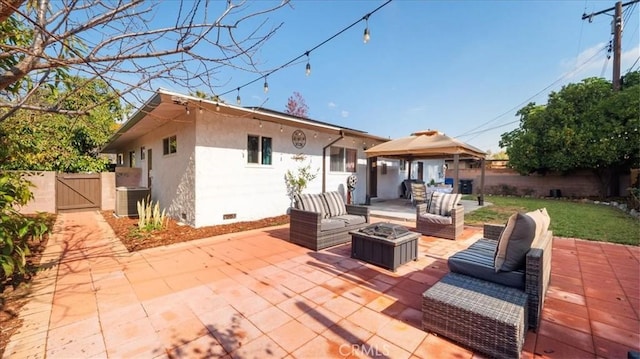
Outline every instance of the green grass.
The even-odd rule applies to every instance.
[[[486,223],[505,224],[510,215],[516,212],[526,212],[540,208],[546,208],[551,219],[550,228],[556,236],[576,238],[639,246],[640,242],[640,222],[617,208],[600,204],[586,203],[560,199],[546,199],[496,196],[485,196],[485,203],[490,203],[494,205],[484,207],[465,215],[465,225],[471,225],[480,226]],[[476,200],[476,196],[465,196],[462,198]]]

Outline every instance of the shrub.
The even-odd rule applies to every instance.
[[[26,269],[26,259],[30,252],[28,244],[29,240],[34,239],[39,241],[49,229],[44,216],[26,217],[15,209],[24,205],[34,197],[29,188],[32,184],[17,173],[3,172],[0,176],[0,265],[2,269],[0,276],[4,279],[9,277],[16,273],[25,275]]]
[[[138,226],[139,230],[150,231],[155,230],[159,230],[163,229],[166,223],[166,216],[165,209],[160,211],[159,203],[151,201],[149,197],[137,202],[138,222]]]

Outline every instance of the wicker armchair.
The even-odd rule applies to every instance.
[[[464,207],[460,204],[456,205],[451,213],[451,223],[441,223],[444,222],[450,222],[441,218],[436,218],[442,216],[426,216],[428,203],[426,203],[416,205],[416,227],[417,231],[425,235],[456,240],[462,233],[464,228]]]

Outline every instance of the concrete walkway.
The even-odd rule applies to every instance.
[[[395,273],[350,258],[350,244],[318,252],[311,251],[288,242],[288,225],[215,237],[130,253],[124,249],[98,212],[59,214],[43,260],[47,269],[36,277],[32,298],[20,313],[25,325],[13,337],[4,354],[5,358],[204,358],[208,357],[267,358],[385,357],[390,358],[480,357],[448,340],[421,330],[421,294],[447,273],[446,258],[480,238],[478,229],[466,228],[461,240],[453,241],[424,236],[420,239],[418,260],[401,266]],[[555,238],[552,279],[539,332],[528,332],[523,357],[621,358],[630,350],[640,350],[639,249],[632,247]]]
[[[386,200],[372,200],[372,203],[368,206],[372,215],[381,218],[394,219],[415,222],[416,218],[416,207],[410,202],[412,201],[402,198]],[[478,201],[472,200],[461,200],[460,202],[463,206],[465,210],[465,213],[469,213],[485,206],[492,205],[488,202],[485,202],[483,206],[478,205]]]

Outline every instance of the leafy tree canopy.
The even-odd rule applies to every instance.
[[[121,118],[123,110],[107,85],[101,81],[89,81],[73,76],[70,80],[73,90],[50,91],[42,89],[30,99],[43,104],[60,103],[69,109],[85,108],[94,103],[102,103],[102,105],[95,107],[85,116],[68,116],[60,114],[23,110],[15,112],[9,121],[0,122],[0,169],[17,170],[49,170],[67,172],[97,172],[105,170],[109,160],[99,155],[99,150],[108,140],[118,126],[116,119]]]
[[[624,79],[624,85],[621,91],[614,92],[610,82],[601,78],[588,78],[578,83],[566,85],[560,91],[549,94],[547,105],[538,105],[530,103],[518,111],[520,118],[520,126],[514,130],[501,135],[500,147],[506,148],[511,167],[523,174],[536,172],[544,174],[549,171],[559,171],[564,172],[576,169],[599,169],[612,168],[624,170],[640,166],[640,71],[635,71],[627,74]]]

